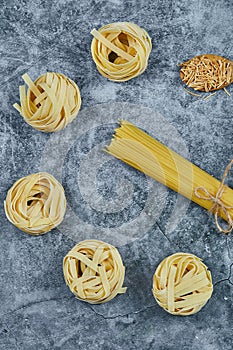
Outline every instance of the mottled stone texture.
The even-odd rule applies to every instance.
[[[140,1],[132,0],[91,1],[41,0],[2,0],[0,7],[0,70],[1,74],[0,103],[0,149],[1,174],[0,185],[1,246],[0,263],[0,350],[84,349],[181,350],[231,350],[233,346],[232,337],[233,311],[232,302],[233,280],[231,268],[233,261],[233,239],[216,232],[212,219],[207,212],[105,154],[101,150],[111,137],[112,131],[118,118],[128,118],[219,179],[232,155],[232,98],[221,91],[205,102],[186,93],[179,78],[177,64],[200,53],[214,53],[233,59],[232,46],[232,0],[211,1],[159,0]],[[75,299],[64,284],[62,269],[62,260],[67,251],[80,239],[96,237],[118,246],[126,267],[125,285],[129,288],[125,295],[118,296],[107,305],[90,306]],[[83,102],[80,114],[73,124],[57,136],[40,133],[26,124],[11,104],[19,100],[18,86],[22,83],[21,74],[28,72],[33,79],[46,71],[57,71],[67,75],[79,84]],[[16,179],[41,169],[49,170],[63,183],[69,205],[66,219],[60,228],[40,237],[31,237],[12,226],[5,217],[3,203],[7,191]],[[199,313],[190,317],[175,317],[164,312],[155,302],[151,292],[153,271],[164,256],[178,251],[191,252],[202,258],[212,271],[214,286],[213,297]],[[153,47],[147,71],[141,76],[126,83],[113,83],[102,77],[97,71],[90,55],[91,29],[115,21],[132,21],[146,28],[152,38]]]

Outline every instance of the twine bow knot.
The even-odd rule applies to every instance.
[[[194,192],[195,194],[198,198],[211,201],[213,204],[210,210],[210,212],[214,214],[215,219],[215,223],[218,230],[223,233],[226,234],[230,233],[233,229],[233,220],[229,212],[229,209],[233,209],[233,206],[231,206],[225,205],[221,198],[224,192],[226,186],[225,185],[225,181],[231,168],[233,164],[233,158],[226,168],[224,172],[223,177],[217,192],[215,196],[214,196],[204,187],[197,187]],[[225,214],[227,223],[228,223],[228,227],[224,228],[220,225],[219,220],[219,214],[221,210]]]

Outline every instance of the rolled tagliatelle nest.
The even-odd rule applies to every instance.
[[[22,178],[15,182],[13,186],[9,190],[5,202],[4,201],[6,215],[9,221],[21,230],[32,235],[38,235],[43,234],[51,230],[60,224],[64,217],[66,209],[66,200],[63,187],[52,175],[44,172],[33,174]]]
[[[96,240],[85,240],[74,246],[71,250],[65,257],[63,261],[63,266],[64,278],[72,293],[79,299],[92,304],[96,304],[108,302],[118,294],[125,293],[126,288],[122,288],[125,274],[125,268],[123,265],[121,257],[117,249],[113,246],[104,242]]]
[[[90,32],[94,36],[91,47],[92,56],[99,72],[104,76],[110,80],[120,82],[129,80],[143,73],[147,67],[149,57],[152,47],[151,40],[147,32],[136,24],[128,22],[118,22],[105,25],[98,30],[94,29]]]
[[[75,82],[62,74],[51,72],[49,72],[37,78],[34,83],[26,73],[22,77],[25,82],[28,86],[28,90],[26,93],[26,88],[24,85],[19,87],[20,93],[20,105],[16,103],[13,105],[20,113],[28,124],[34,128],[44,132],[56,132],[62,130],[70,123],[71,123],[78,113],[81,105],[81,98],[79,89]]]
[[[184,316],[193,314],[199,311],[206,303],[212,294],[213,288],[211,275],[206,266],[201,260],[201,259],[192,254],[180,253],[176,253],[166,258],[160,263],[155,272],[153,279],[153,294],[156,300],[161,307],[171,314]]]

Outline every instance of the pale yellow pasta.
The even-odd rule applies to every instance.
[[[152,47],[151,40],[147,32],[136,24],[128,22],[117,22],[108,24],[100,28],[99,30],[94,29],[90,32],[94,36],[91,47],[92,56],[99,72],[104,76],[110,80],[120,82],[129,80],[143,73],[147,67],[149,57]]]
[[[117,249],[113,246],[104,242],[96,240],[85,240],[76,245],[65,257],[63,261],[63,266],[64,278],[72,293],[79,299],[92,304],[96,304],[108,302],[118,294],[125,293],[126,288],[122,288],[125,274],[125,268],[123,265],[121,257]]]
[[[71,123],[78,113],[81,105],[81,98],[79,89],[75,82],[64,75],[52,72],[49,72],[37,78],[34,83],[26,73],[22,77],[25,82],[28,86],[28,90],[27,93],[25,85],[20,86],[20,105],[16,103],[13,105],[20,113],[28,124],[34,128],[44,132],[56,132],[65,128],[67,124]]]
[[[6,199],[4,203],[6,215],[9,221],[21,230],[32,235],[39,235],[49,231],[59,225],[62,221],[64,217],[66,209],[66,200],[63,187],[52,175],[44,172],[33,174],[22,178],[15,182],[13,186],[8,191]]]
[[[214,214],[216,225],[219,231],[226,234],[232,231],[233,227],[233,189],[223,183],[231,167],[232,163],[228,165],[226,174],[224,176],[222,181],[217,180],[211,175],[207,173],[181,156],[126,120],[120,121],[120,127],[116,129],[112,140],[110,144],[106,149],[107,152],[126,163],[158,181],[210,211]],[[219,216],[223,218],[228,222],[228,229],[221,228],[217,221]]]
[[[184,316],[191,315],[199,311],[207,302],[212,295],[213,289],[211,274],[201,259],[192,254],[182,253],[176,253],[164,259],[157,268],[153,277],[153,294],[156,300],[161,307],[171,314]]]

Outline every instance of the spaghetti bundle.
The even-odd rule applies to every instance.
[[[107,152],[151,177],[210,211],[214,212],[216,224],[219,230],[224,233],[229,233],[233,228],[233,190],[224,184],[226,176],[233,162],[230,163],[225,172],[222,182],[216,179],[150,136],[127,121],[121,121],[120,127],[115,130],[115,134],[110,144],[106,149]],[[217,220],[219,216],[228,221],[228,229],[222,228]]]
[[[143,73],[147,66],[148,60],[152,47],[151,40],[147,32],[136,24],[128,22],[117,22],[115,23],[111,23],[100,28],[99,30],[94,29],[90,32],[94,36],[91,47],[92,56],[99,72],[108,79],[114,81],[120,81],[120,82],[129,80]]]
[[[233,82],[233,62],[221,56],[210,54],[206,54],[204,55],[196,56],[189,60],[181,64],[180,75],[181,80],[189,87],[194,89],[207,92],[217,90],[224,88]]]
[[[20,113],[28,124],[37,129],[43,132],[56,132],[65,128],[67,124],[71,123],[78,113],[81,105],[81,98],[79,89],[75,82],[64,75],[52,72],[49,72],[37,78],[34,83],[26,73],[22,77],[25,82],[28,86],[28,90],[26,94],[26,88],[24,85],[19,87],[20,95],[20,100],[21,106],[16,103],[13,105]]]
[[[4,201],[6,215],[9,221],[21,230],[32,235],[39,235],[51,230],[62,222],[66,209],[66,200],[63,187],[53,176],[47,173],[43,173],[41,172],[24,177],[15,182],[13,186],[9,190],[5,202]]]
[[[108,302],[118,294],[125,293],[126,288],[122,288],[125,274],[125,268],[123,265],[121,257],[117,249],[113,246],[105,242],[94,240],[86,240],[81,242],[71,249],[71,250],[65,257],[63,261],[63,270],[66,283],[77,298],[92,304],[96,304]]]
[[[171,314],[183,316],[191,315],[199,311],[211,297],[213,289],[211,274],[204,263],[199,258],[192,254],[182,253],[176,253],[166,258],[160,263],[155,272],[153,278],[153,294],[156,300],[161,307]]]

